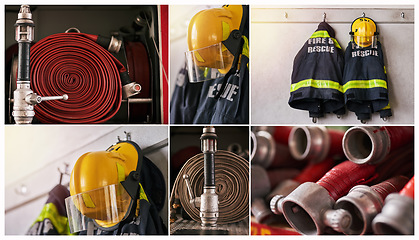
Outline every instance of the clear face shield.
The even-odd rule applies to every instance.
[[[377,37],[376,35],[370,36],[359,36],[351,35],[351,40],[353,49],[356,48],[365,48],[369,47],[373,48],[377,48],[378,35]]]
[[[226,47],[221,43],[216,44],[206,47],[186,52],[186,57],[190,82],[200,82],[214,79],[222,77],[229,71],[233,63],[234,57]]]
[[[69,222],[70,232],[73,233],[88,230],[88,225],[92,222],[97,226],[105,228],[109,228],[114,226],[126,218],[130,211],[132,206],[131,196],[126,191],[120,182],[119,184],[110,185],[97,189],[71,196],[65,199],[66,208]]]

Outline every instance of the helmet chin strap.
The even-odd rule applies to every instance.
[[[232,66],[230,69],[223,78],[222,81],[222,85],[220,90],[215,97],[215,99],[218,99],[224,91],[228,81],[229,77],[237,71],[240,57],[241,54],[239,50],[243,48],[244,40],[240,37],[242,36],[240,32],[237,30],[233,30],[235,31],[232,31],[228,39],[224,41],[223,42],[223,43],[227,48],[230,52],[234,54],[234,58]],[[230,41],[228,40],[232,38],[232,36],[234,36],[233,38],[239,37],[239,39],[234,39]],[[235,51],[232,51],[229,49],[235,49]],[[229,42],[229,44],[228,45],[225,43]],[[232,46],[232,45],[236,47],[234,48]]]
[[[131,221],[135,216],[136,209],[137,205],[137,199],[139,198],[140,178],[140,173],[142,168],[143,160],[143,154],[141,148],[134,142],[127,140],[129,141],[121,141],[117,143],[126,142],[133,145],[136,149],[138,153],[138,160],[136,170],[129,173],[129,174],[125,180],[121,182],[122,185],[130,196],[132,200],[131,201],[131,206],[129,212],[129,213],[125,218],[124,220],[117,224],[118,227],[117,234],[120,234],[123,225],[124,227],[125,223],[127,223]]]
[[[239,30],[233,30],[230,34],[228,38],[222,42],[227,49],[233,54],[234,58],[233,63],[231,68],[222,79],[222,85],[220,89],[215,97],[215,99],[219,99],[222,94],[225,90],[229,77],[237,71],[240,57],[242,49],[243,49],[244,40],[242,38],[245,25],[247,21],[248,15],[248,6],[244,5],[242,7],[243,9],[243,13],[241,22]]]

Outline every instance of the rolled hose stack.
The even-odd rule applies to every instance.
[[[215,184],[219,202],[219,216],[216,224],[234,223],[248,218],[248,206],[249,196],[248,192],[249,182],[249,173],[248,161],[228,151],[218,150],[215,154]],[[203,171],[204,158],[204,154],[197,154],[186,162],[178,174],[173,186],[170,200],[171,208],[179,202],[188,215],[197,222],[201,222],[199,209],[190,204],[189,199],[188,191],[183,179],[184,174],[189,175],[192,190],[195,196],[201,196],[204,184],[204,169]]]
[[[68,94],[68,101],[50,101],[40,104],[35,107],[36,117],[43,123],[102,123],[112,118],[118,111],[120,107],[122,98],[122,88],[121,77],[126,80],[127,72],[124,66],[108,51],[97,43],[99,36],[80,33],[60,33],[46,37],[34,45],[31,49],[31,69],[30,73],[31,83],[35,92],[42,96],[52,96]]]

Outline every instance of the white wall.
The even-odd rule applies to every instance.
[[[326,21],[334,28],[338,42],[345,49],[350,39],[349,32],[352,21],[364,13],[377,22],[379,33],[379,38],[383,46],[388,77],[389,98],[394,116],[389,119],[388,124],[412,124],[414,119],[414,15],[413,6],[375,6],[375,8],[346,6],[331,7],[323,6],[286,7],[270,6],[251,6],[251,64],[251,120],[253,124],[313,124],[308,116],[308,112],[291,108],[288,104],[291,76],[294,58],[305,42],[317,28],[318,24],[323,20],[323,13],[326,13]],[[334,114],[329,114],[324,118],[319,119],[318,124],[339,124],[343,125],[360,124],[354,113],[350,112],[338,120]],[[377,112],[367,124],[384,124]],[[404,18],[401,17],[401,12],[405,12]]]
[[[64,163],[69,163],[69,173],[79,156],[87,152],[105,150],[117,141],[117,137],[125,138],[124,131],[131,133],[132,141],[136,142],[143,149],[168,138],[168,126],[61,126],[53,125],[45,126],[33,125],[31,126],[5,126],[5,191],[5,235],[25,234],[40,212],[48,197],[47,193],[58,184],[60,175],[58,169],[64,170]],[[157,165],[164,175],[167,184],[168,178],[168,146],[146,156]],[[167,199],[166,204],[160,214],[167,225],[168,216]],[[22,186],[26,186],[28,192],[23,195],[18,193]],[[69,181],[69,176],[64,176],[62,183],[66,185]],[[39,196],[38,199],[25,204],[24,203]]]

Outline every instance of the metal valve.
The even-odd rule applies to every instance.
[[[30,88],[30,44],[34,38],[34,27],[35,27],[30,9],[28,5],[22,5],[18,14],[18,18],[15,25],[15,38],[18,43],[18,56],[17,87],[13,95],[13,110],[12,115],[17,125],[18,124],[30,124],[35,116],[34,106],[44,101],[55,100],[67,100],[69,96],[65,94],[61,96],[48,96],[42,97],[33,92]]]

